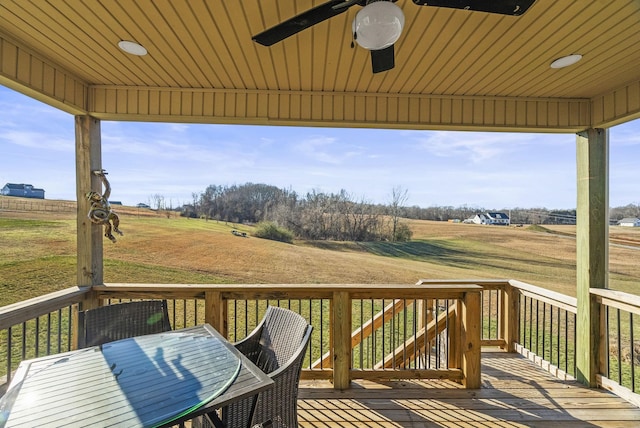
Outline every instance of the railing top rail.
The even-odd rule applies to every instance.
[[[417,281],[416,285],[444,284],[455,285],[478,285],[486,289],[498,289],[503,288],[509,285],[509,279],[448,279],[444,280],[440,279],[421,279]]]
[[[215,292],[221,293],[227,298],[243,298],[242,296],[250,295],[254,298],[285,299],[307,298],[331,298],[334,292],[347,292],[354,298],[459,298],[465,293],[470,292],[481,291],[483,287],[473,284],[430,284],[422,286],[409,284],[149,284],[110,283],[94,286],[93,290],[98,298],[106,298],[114,295],[132,297],[194,298],[202,298],[206,293]]]
[[[93,286],[94,290],[105,288],[111,289],[150,288],[167,289],[165,288],[214,290],[218,291],[225,290],[248,289],[266,288],[277,289],[318,288],[317,289],[342,291],[359,290],[365,287],[378,290],[391,289],[401,290],[406,289],[416,289],[425,288],[415,284],[397,283],[381,284],[383,283],[365,283],[337,284],[327,283],[323,284],[311,283],[289,283],[283,284],[263,283],[239,284],[241,283],[225,284],[180,284],[136,283],[105,283],[105,284]],[[427,284],[429,289],[475,290],[480,287],[477,283],[466,282],[461,284],[457,284],[440,281]]]
[[[5,306],[0,308],[0,329],[5,329],[29,320],[52,312],[69,305],[82,301],[87,293],[91,291],[91,286],[76,286],[50,293],[20,302]]]
[[[640,296],[620,291],[606,289],[590,288],[590,294],[597,297],[602,303],[612,307],[620,309],[636,314],[640,314]]]
[[[551,304],[555,301],[559,303],[573,308],[577,308],[577,298],[569,296],[556,292],[516,280],[510,280],[509,283],[513,288],[525,291],[534,296],[539,296]]]

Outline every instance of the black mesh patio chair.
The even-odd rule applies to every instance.
[[[113,341],[137,336],[163,332],[171,330],[166,300],[149,300],[115,304],[79,312],[79,317],[78,321],[79,331],[78,347],[82,348],[99,345]]]
[[[245,339],[235,343],[236,348],[241,352],[274,381],[274,386],[266,391],[232,404],[222,409],[222,425],[226,428],[246,428],[258,426],[280,428],[298,428],[297,413],[297,397],[301,368],[313,327],[300,315],[287,309],[269,306],[261,323]],[[191,421],[194,428],[208,428],[220,426],[220,420],[215,412]]]

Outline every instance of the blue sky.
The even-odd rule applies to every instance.
[[[389,203],[392,188],[400,186],[408,191],[408,205],[429,206],[468,206],[492,209],[545,207],[551,209],[576,208],[575,135],[425,131],[176,124],[102,121],[102,163],[112,187],[112,199],[131,205],[150,202],[155,194],[162,195],[167,203],[175,207],[191,201],[193,193],[203,192],[209,184],[223,185],[263,183],[294,190],[301,194],[314,190],[330,193],[345,189],[356,200],[377,203]],[[74,117],[0,85],[0,187],[7,183],[27,183],[45,189],[47,199],[75,200]],[[640,120],[612,128],[610,132],[610,206],[640,204],[637,166],[640,159]]]

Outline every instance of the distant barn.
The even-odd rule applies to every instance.
[[[21,184],[7,183],[0,191],[0,195],[9,196],[29,198],[44,199],[45,197],[45,193],[44,189],[36,188],[30,184]]]

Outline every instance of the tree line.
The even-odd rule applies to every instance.
[[[192,203],[183,206],[181,215],[238,223],[250,223],[271,222],[290,231],[298,238],[315,240],[388,241],[405,241],[411,238],[412,233],[409,227],[402,219],[411,219],[441,221],[462,221],[472,218],[479,213],[500,211],[509,215],[512,224],[576,224],[576,209],[519,208],[503,209],[488,209],[476,206],[433,206],[427,207],[405,206],[408,199],[408,190],[394,186],[386,204],[373,204],[362,198],[356,198],[345,190],[335,193],[326,193],[315,191],[299,194],[292,190],[265,184],[247,183],[240,185],[210,185],[201,193],[192,193]],[[640,217],[640,206],[635,204],[610,209],[611,222],[627,217]]]
[[[292,232],[296,237],[315,240],[374,241],[408,241],[411,237],[411,229],[400,220],[402,213],[401,207],[407,198],[407,191],[400,188],[393,188],[388,204],[372,204],[363,199],[358,199],[343,189],[338,193],[328,193],[313,191],[300,195],[294,191],[265,184],[248,183],[241,185],[232,185],[228,186],[210,185],[201,193],[192,194],[193,202],[183,207],[182,215],[238,223],[250,223],[271,222]]]

